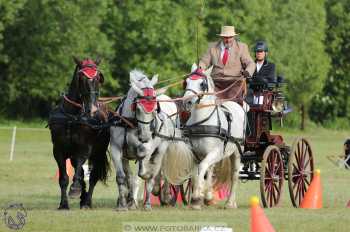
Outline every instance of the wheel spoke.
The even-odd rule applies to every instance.
[[[279,186],[275,185],[274,186],[279,196],[280,193],[280,190]]]
[[[309,186],[310,184],[310,180],[309,182],[308,178],[306,178],[304,179],[307,185]]]
[[[277,204],[277,199],[278,199],[276,195],[276,191],[273,191],[273,197],[274,205]],[[278,194],[278,193],[277,192],[277,194]]]
[[[303,167],[304,171],[308,166],[310,162],[310,158],[309,156],[306,162],[305,161],[304,168]]]

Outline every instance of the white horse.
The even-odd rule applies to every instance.
[[[200,209],[204,191],[205,179],[205,174],[210,175],[210,169],[221,160],[227,165],[213,170],[220,170],[213,175],[217,179],[223,179],[228,176],[231,187],[229,196],[225,205],[226,208],[236,208],[237,206],[235,193],[238,181],[240,162],[240,152],[243,148],[238,141],[243,141],[246,118],[246,113],[240,105],[232,101],[227,101],[218,106],[216,95],[203,95],[203,93],[213,93],[215,90],[213,81],[210,75],[211,69],[204,73],[193,73],[198,67],[194,64],[192,67],[192,73],[186,80],[186,91],[184,95],[184,103],[186,108],[191,110],[191,115],[185,125],[184,129],[185,135],[189,137],[191,144],[194,156],[189,153],[176,153],[177,147],[170,144],[167,154],[164,159],[163,166],[164,174],[170,179],[174,178],[177,174],[177,179],[182,179],[181,174],[172,171],[177,169],[193,167],[192,175],[193,183],[193,192],[191,200],[191,206],[195,209]],[[174,163],[180,164],[178,167],[174,167]],[[211,179],[211,176],[206,177]]]
[[[149,181],[146,182],[146,197],[145,208],[150,209],[151,207],[149,195],[152,191],[161,195],[161,201],[165,204],[171,204],[171,196],[169,184],[166,179],[161,178],[162,176],[160,172],[163,157],[166,152],[169,145],[174,139],[179,140],[178,143],[182,145],[180,149],[184,152],[191,152],[190,147],[186,145],[184,141],[181,141],[181,131],[177,128],[178,122],[177,105],[171,98],[159,92],[160,95],[156,97],[156,101],[157,107],[151,107],[148,111],[142,102],[137,102],[136,107],[136,117],[138,121],[139,134],[144,142],[143,143],[143,149],[138,149],[138,156],[143,158],[139,162],[139,176]],[[135,89],[140,95],[143,90],[139,87],[133,86],[134,91]],[[153,99],[149,101],[154,101]],[[162,186],[162,191],[160,191]]]
[[[153,76],[151,82],[145,74],[137,70],[130,71],[130,83],[131,87],[128,92],[127,96],[118,107],[117,111],[123,119],[120,124],[111,127],[110,131],[111,137],[110,145],[112,158],[116,171],[116,180],[118,185],[119,193],[117,204],[117,210],[122,210],[135,209],[137,206],[138,177],[132,173],[129,163],[130,160],[137,160],[140,164],[138,170],[138,175],[146,180],[147,191],[145,205],[146,209],[150,208],[150,193],[152,189],[152,184],[157,173],[152,173],[144,174],[142,167],[142,159],[145,157],[138,155],[145,152],[147,148],[147,143],[152,137],[152,131],[148,128],[153,126],[155,122],[142,118],[138,117],[140,111],[145,111],[153,113],[157,110],[157,106],[155,97],[154,86],[158,80],[157,76]],[[126,119],[129,123],[123,123]],[[130,126],[130,124],[135,126]]]

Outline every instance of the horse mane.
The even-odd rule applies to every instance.
[[[79,86],[78,80],[77,78],[77,74],[79,67],[77,64],[76,66],[72,76],[71,82],[69,88],[69,93],[68,93],[69,95],[74,94],[77,89]]]
[[[130,73],[130,75],[132,78],[133,76],[136,81],[145,83],[150,84],[150,81],[143,71],[137,69],[133,69]]]
[[[208,87],[208,91],[210,92],[214,92],[215,91],[215,87],[214,82],[211,76],[212,75],[207,75]]]

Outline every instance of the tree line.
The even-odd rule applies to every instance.
[[[174,0],[154,0],[150,1],[132,0],[74,0],[70,1],[48,0],[0,0],[0,96],[0,113],[1,117],[32,118],[37,117],[46,118],[49,112],[57,103],[63,91],[67,91],[67,86],[74,70],[72,56],[93,58],[98,56],[102,58],[101,69],[106,79],[101,95],[110,96],[125,94],[128,84],[130,70],[136,68],[143,70],[149,75],[158,73],[161,80],[177,77],[189,72],[191,66],[207,48],[208,42],[215,41],[222,25],[234,25],[239,34],[239,39],[248,44],[251,49],[257,40],[267,40],[270,50],[267,58],[276,64],[277,72],[285,77],[287,83],[285,93],[295,112],[318,123],[326,124],[335,120],[347,122],[350,117],[350,101],[348,95],[350,81],[348,77],[350,41],[350,18],[349,14],[350,2],[343,0]],[[172,88],[170,94],[180,94],[180,88]]]

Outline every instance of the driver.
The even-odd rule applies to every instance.
[[[218,97],[222,99],[228,99],[235,100],[235,98],[242,98],[245,94],[245,85],[244,78],[250,78],[255,70],[255,64],[249,53],[248,46],[244,43],[240,42],[235,38],[237,35],[233,26],[223,26],[221,29],[221,33],[217,35],[222,39],[209,46],[208,50],[200,60],[199,65],[200,69],[206,69],[213,65],[213,67],[211,75],[215,85],[215,91],[223,90],[232,85],[228,90],[218,94]]]

